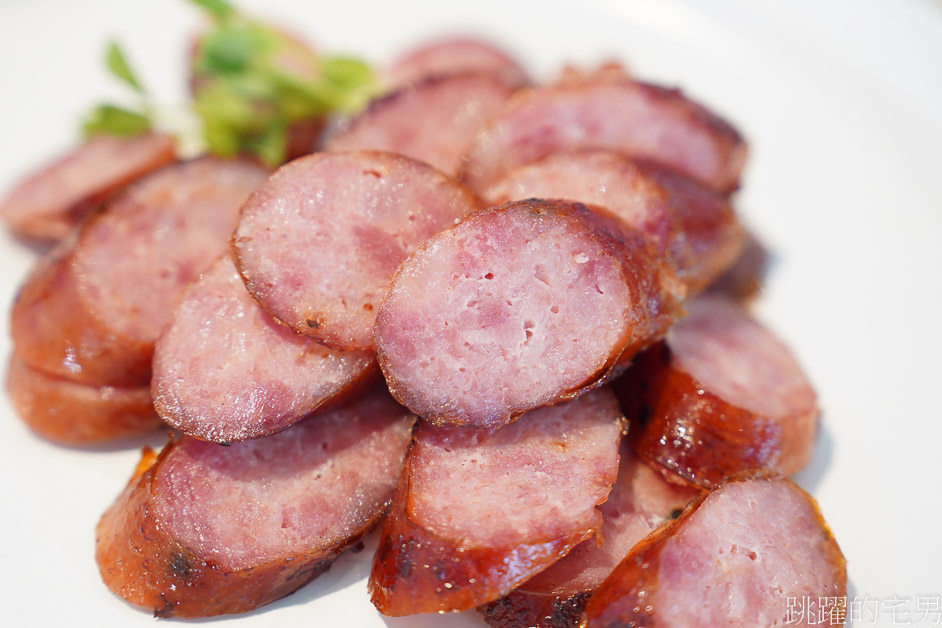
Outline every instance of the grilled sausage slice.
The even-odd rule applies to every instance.
[[[697,489],[669,483],[634,454],[630,436],[622,441],[618,478],[606,502],[599,507],[604,520],[599,536],[585,541],[562,559],[538,574],[504,597],[479,609],[488,623],[496,628],[569,628],[577,626],[587,600],[635,545],[661,524],[676,516],[687,504],[702,492]]]
[[[384,73],[386,80],[394,86],[420,82],[429,77],[448,75],[474,73],[484,73],[497,76],[504,82],[513,87],[520,87],[530,82],[524,69],[510,54],[491,43],[477,39],[465,38],[452,38],[429,42],[417,48],[410,50],[395,60]]]
[[[681,92],[605,73],[596,80],[568,80],[552,86],[522,91],[509,101],[505,110],[478,137],[466,156],[463,179],[476,190],[484,190],[505,173],[557,151],[584,148],[606,148],[655,161],[676,169],[725,193],[736,189],[746,156],[746,145],[737,131],[725,121],[684,96]]]
[[[636,446],[640,456],[663,468],[670,478],[676,476],[705,488],[713,488],[727,476],[745,470],[763,468],[791,475],[806,465],[810,458],[817,429],[818,410],[814,391],[799,364],[781,341],[737,306],[723,298],[703,296],[686,304],[690,316],[677,322],[667,334],[664,342],[641,355],[618,388],[629,417],[641,415],[645,423]]]
[[[534,197],[566,199],[604,207],[631,226],[643,232],[676,268],[678,277],[687,285],[688,295],[701,291],[733,263],[743,246],[745,233],[724,196],[684,175],[649,162],[630,158],[617,152],[595,149],[553,153],[541,160],[515,169],[483,192],[484,199],[495,204]]]
[[[148,432],[163,425],[152,404],[149,386],[126,388],[111,386],[95,386],[78,383],[30,368],[14,354],[11,358],[7,373],[6,386],[13,406],[25,423],[38,434],[55,442],[68,445],[85,445]]]
[[[634,548],[588,602],[583,625],[592,628],[680,626],[766,626],[795,624],[788,616],[788,599],[812,599],[826,617],[846,594],[846,563],[814,500],[788,479],[746,476],[733,479],[689,505],[679,518],[657,530]]]
[[[325,571],[336,556],[354,543],[381,517],[393,492],[407,450],[414,418],[379,388],[369,396],[353,404],[313,416],[273,436],[222,446],[184,436],[168,444],[154,460],[145,460],[130,483],[98,524],[96,557],[103,580],[110,589],[134,605],[150,609],[159,617],[203,617],[248,611],[289,594]]]
[[[174,159],[174,142],[172,137],[155,133],[149,133],[128,138],[105,135],[93,137],[71,152],[25,179],[0,203],[0,216],[14,233],[30,239],[54,241],[60,240],[110,196],[133,181],[163,166],[170,164]]]
[[[154,343],[169,319],[182,289],[224,251],[237,220],[238,209],[253,188],[264,180],[268,172],[254,163],[206,158],[162,169],[137,182],[84,225],[73,244],[64,241],[30,274],[12,309],[11,332],[18,356],[31,368],[93,386],[148,386]]]
[[[480,129],[499,112],[513,90],[497,76],[483,72],[429,77],[420,82],[409,84],[371,103],[369,107],[350,122],[349,126],[329,141],[325,149],[334,151],[371,149],[395,152],[426,162],[451,176],[457,176],[463,155]]]
[[[574,401],[534,411],[513,424],[499,429],[439,428],[420,421],[406,466],[384,527],[370,577],[371,600],[381,613],[396,616],[420,613],[466,610],[497,599],[571,550],[577,544],[597,532],[602,522],[597,506],[606,499],[617,474],[618,444],[625,424],[613,395],[603,388]]]
[[[655,252],[640,234],[623,232],[615,219],[594,213],[583,205],[558,201],[529,200],[482,212],[430,239],[400,266],[382,303],[374,332],[378,359],[394,397],[421,416],[439,425],[461,425],[490,428],[506,424],[528,410],[578,395],[603,381],[620,358],[632,355],[666,330],[677,310],[676,279],[658,260]]]
[[[399,263],[425,240],[477,208],[477,200],[464,187],[422,162],[390,153],[365,151],[314,154],[294,161],[280,168],[245,204],[233,243],[237,266],[254,298],[277,320],[298,332],[340,349],[369,349],[372,345],[372,327],[382,295]]]
[[[156,344],[151,386],[157,411],[171,425],[192,436],[222,443],[228,443],[268,435],[291,425],[337,395],[341,395],[376,370],[372,351],[344,352],[330,349],[277,324],[251,299],[230,257],[224,253],[202,277],[187,288],[169,326]]]

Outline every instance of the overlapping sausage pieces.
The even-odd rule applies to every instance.
[[[527,84],[529,79],[525,70],[508,53],[491,43],[479,39],[463,38],[449,38],[430,42],[408,51],[396,60],[384,73],[386,80],[394,85],[402,85],[421,81],[429,77],[455,74],[484,73],[500,77],[502,81],[512,86],[517,87]]]
[[[614,397],[607,389],[600,389],[571,402],[537,410],[500,429],[438,428],[421,421],[382,534],[369,582],[373,603],[383,613],[394,616],[428,612],[466,610],[496,599],[552,563],[599,530],[603,519],[596,506],[605,501],[617,474],[618,446],[625,423]]]
[[[764,626],[787,625],[789,598],[814,600],[814,616],[829,617],[830,606],[840,604],[846,593],[846,568],[844,559],[813,499],[787,479],[760,477],[734,479],[694,502],[676,519],[636,545],[586,605],[586,627],[591,628],[682,626]]]
[[[129,138],[106,135],[93,137],[73,151],[22,181],[0,204],[0,216],[17,235],[40,240],[60,240],[112,194],[138,178],[172,162],[174,158],[174,139],[167,135],[149,133]]]
[[[294,161],[280,168],[245,204],[233,244],[237,266],[254,298],[276,319],[298,332],[342,349],[369,349],[372,345],[372,327],[383,293],[398,264],[432,234],[454,224],[477,207],[477,200],[467,190],[428,165],[397,154],[366,152],[317,153]]]
[[[11,331],[17,355],[32,368],[89,385],[145,386],[149,383],[154,342],[169,321],[180,291],[223,251],[235,225],[239,206],[254,188],[266,178],[267,171],[254,163],[206,158],[165,168],[139,181],[83,226],[75,243],[65,242],[29,276],[12,310]]]
[[[815,394],[799,364],[784,344],[734,304],[719,297],[701,297],[686,304],[690,315],[674,324],[663,342],[639,357],[619,387],[629,417],[640,415],[646,423],[636,445],[641,456],[692,483],[707,488],[716,487],[726,476],[745,470],[763,468],[791,475],[807,464],[813,448],[818,414]]]
[[[527,581],[508,595],[479,609],[488,623],[496,628],[567,628],[577,625],[587,600],[635,545],[656,528],[677,514],[702,491],[669,483],[634,454],[630,435],[622,443],[618,477],[606,502],[599,507],[604,520],[599,536],[585,541],[559,561]]]
[[[636,81],[608,71],[584,80],[568,80],[557,85],[518,92],[505,109],[479,136],[467,155],[464,171],[465,180],[476,190],[484,190],[501,176],[517,167],[561,150],[585,148],[606,148],[662,163],[724,192],[736,189],[746,155],[746,145],[733,127],[700,105],[686,98],[678,91]]]
[[[687,285],[689,293],[700,292],[735,260],[743,244],[745,233],[723,195],[677,172],[612,151],[586,149],[555,152],[540,160],[513,170],[483,192],[484,199],[495,204],[534,197],[567,199],[606,208],[628,225],[644,233],[675,267],[679,278]]]
[[[50,375],[27,366],[14,354],[11,358],[7,373],[6,387],[14,408],[27,425],[37,433],[60,444],[81,445],[110,440],[154,430],[162,423],[153,406],[149,386],[139,386],[126,388],[107,385],[97,386],[78,383],[65,378]]]
[[[456,176],[460,169],[462,156],[481,127],[501,110],[503,105],[514,91],[499,76],[483,73],[429,76],[420,82],[407,85],[370,104],[369,108],[352,120],[349,126],[327,143],[327,150],[382,150],[396,152],[425,162],[452,176]]]
[[[357,403],[311,417],[273,436],[224,446],[184,437],[166,446],[154,461],[145,464],[98,524],[96,556],[103,581],[118,595],[163,617],[201,617],[248,611],[291,593],[327,569],[337,555],[359,539],[381,516],[395,487],[409,443],[413,419],[381,389]]]
[[[622,232],[616,220],[594,213],[581,204],[537,200],[513,203],[477,214],[428,240],[401,265],[383,301],[376,323],[375,338],[377,355],[393,396],[422,417],[437,424],[496,428],[528,410],[579,394],[605,377],[620,359],[637,351],[666,330],[677,310],[675,279],[644,238],[634,232]]]
[[[340,351],[331,349],[276,323],[251,299],[229,256],[224,255],[198,280],[185,291],[171,323],[156,344],[152,385],[155,406],[160,414],[170,425],[199,438],[225,443],[263,436],[284,429],[335,396],[354,386],[376,369],[372,351]]]

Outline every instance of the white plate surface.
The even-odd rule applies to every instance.
[[[775,252],[775,266],[759,307],[760,315],[791,344],[819,390],[824,424],[812,465],[797,478],[817,499],[848,560],[852,599],[866,603],[860,626],[936,620],[942,585],[940,517],[942,418],[937,401],[942,373],[942,84],[942,3],[923,0],[752,3],[747,0],[639,0],[450,2],[349,0],[339,3],[245,0],[241,6],[306,34],[323,50],[357,53],[378,64],[423,37],[462,32],[486,35],[519,55],[538,77],[548,77],[566,61],[587,64],[610,58],[623,59],[639,77],[679,86],[732,120],[748,137],[753,153],[736,203],[744,218]],[[75,141],[79,118],[91,104],[122,94],[100,61],[105,40],[118,37],[151,89],[169,101],[182,99],[184,43],[200,20],[185,2],[2,0],[0,8],[0,191]],[[129,477],[143,440],[87,450],[57,447],[34,436],[16,418],[5,395],[0,395],[0,480],[3,624],[10,626],[144,626],[155,621],[112,596],[101,583],[93,559],[95,522]],[[476,614],[384,620],[371,606],[365,592],[369,551],[340,559],[329,573],[291,597],[248,615],[214,620],[244,626],[481,626]],[[0,302],[8,305],[35,257],[32,252],[0,233]],[[0,354],[5,361],[11,348],[5,315]]]

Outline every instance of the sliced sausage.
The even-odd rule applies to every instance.
[[[612,392],[602,388],[576,400],[529,413],[513,424],[499,429],[438,428],[421,421],[382,534],[369,580],[372,602],[382,613],[393,616],[464,610],[492,601],[562,557],[577,544],[597,532],[602,522],[597,506],[606,499],[617,474],[618,448],[624,422]]]
[[[691,504],[675,521],[669,522],[637,545],[587,603],[585,627],[592,628],[680,626],[762,626],[813,625],[818,612],[798,623],[788,616],[788,599],[812,599],[825,617],[846,593],[846,567],[844,559],[814,500],[789,480],[771,477],[734,478]]]
[[[432,76],[473,73],[485,73],[498,76],[507,84],[513,87],[519,87],[529,83],[529,79],[522,66],[506,52],[491,43],[471,38],[451,38],[428,43],[410,51],[396,60],[384,74],[387,81],[393,85],[401,85],[418,82]]]
[[[163,425],[152,404],[150,390],[147,386],[124,388],[109,386],[97,387],[73,382],[67,379],[49,375],[28,367],[14,354],[11,358],[7,373],[6,386],[13,407],[28,426],[40,435],[58,443],[69,445],[84,445],[149,432]]]
[[[598,537],[584,541],[561,560],[539,573],[506,596],[479,609],[488,623],[496,628],[568,628],[577,626],[587,600],[635,545],[661,524],[678,515],[688,503],[701,494],[700,490],[669,483],[634,454],[629,439],[625,439],[621,447],[618,477],[607,501],[599,507],[604,521]]]
[[[169,326],[156,344],[151,385],[157,410],[169,424],[192,436],[223,443],[255,438],[276,432],[294,423],[333,397],[346,391],[375,370],[372,351],[343,352],[330,349],[275,322],[253,301],[228,255],[222,255],[202,277],[187,288]]]
[[[154,342],[170,318],[181,290],[224,250],[236,224],[239,206],[267,174],[265,169],[248,162],[207,158],[168,167],[137,182],[84,225],[73,246],[59,248],[29,276],[12,309],[11,331],[17,354],[32,368],[90,385],[147,386]]]
[[[428,240],[400,266],[382,303],[375,330],[376,353],[393,395],[417,414],[437,424],[496,428],[528,410],[580,394],[603,380],[621,357],[632,354],[665,330],[676,313],[676,294],[671,293],[673,278],[641,235],[622,232],[614,218],[603,218],[578,203],[533,200],[512,203],[477,214]]]
[[[233,244],[238,268],[251,294],[276,320],[323,343],[342,349],[369,349],[372,345],[372,328],[382,295],[397,265],[426,239],[476,209],[477,200],[466,189],[428,165],[400,155],[370,152],[318,153],[294,161],[280,168],[245,204]]]
[[[138,178],[172,162],[174,158],[174,142],[172,137],[154,132],[133,137],[95,136],[71,152],[20,182],[0,204],[0,216],[14,233],[27,238],[42,240],[58,240],[62,238],[112,194]]]
[[[645,233],[662,253],[676,266],[678,276],[688,287],[689,292],[699,292],[732,264],[743,245],[745,233],[723,195],[674,171],[611,151],[586,149],[553,153],[543,159],[516,169],[499,180],[481,195],[494,205],[527,198],[562,198],[605,207],[631,226]]]
[[[495,75],[481,73],[437,76],[428,77],[422,81],[403,86],[382,98],[375,100],[342,131],[327,143],[326,149],[334,151],[373,149],[399,153],[425,162],[452,176],[457,176],[462,158],[475,136],[487,122],[499,112],[514,90]]]
[[[466,156],[464,178],[475,190],[482,190],[516,167],[536,160],[556,151],[580,148],[608,148],[661,163],[684,173],[725,193],[736,189],[746,154],[745,143],[733,127],[700,105],[688,99],[679,91],[627,79],[613,80],[609,76],[597,81],[567,81],[558,85],[520,92],[509,102],[504,112],[478,137]]]
[[[765,468],[791,475],[808,463],[814,446],[818,413],[816,397],[808,379],[788,348],[775,336],[733,303],[717,297],[701,297],[686,304],[689,316],[677,322],[667,334],[664,342],[639,357],[619,389],[629,417],[639,415],[646,422],[637,444],[639,455],[692,483],[711,489],[725,477],[743,470]]]
[[[357,403],[311,417],[275,435],[225,446],[185,437],[171,442],[149,466],[146,461],[97,526],[96,557],[102,578],[111,590],[134,605],[150,609],[159,617],[202,617],[248,611],[287,595],[325,571],[336,556],[360,538],[382,514],[394,490],[409,443],[413,419],[380,388]]]

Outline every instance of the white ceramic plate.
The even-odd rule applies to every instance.
[[[540,77],[547,77],[565,61],[587,64],[606,58],[624,59],[638,76],[680,86],[739,125],[752,145],[751,159],[737,203],[744,218],[776,254],[776,263],[758,312],[791,344],[819,389],[824,421],[814,461],[798,480],[815,495],[848,560],[852,599],[877,601],[862,623],[891,625],[904,599],[912,623],[942,594],[939,450],[942,422],[936,401],[942,351],[942,252],[942,5],[926,0],[754,3],[747,1],[616,0],[517,2],[485,0],[470,2],[347,0],[337,3],[243,1],[243,7],[304,32],[324,50],[353,52],[379,63],[420,38],[458,32],[480,33],[506,45]],[[197,12],[184,2],[4,0],[0,5],[0,190],[74,141],[79,117],[90,105],[122,92],[103,70],[102,51],[107,38],[117,37],[152,90],[168,100],[181,99],[185,39],[198,23]],[[94,524],[128,478],[144,441],[81,450],[58,447],[35,437],[20,423],[3,395],[0,402],[0,480],[3,622],[7,626],[151,626],[154,620],[114,597],[101,585],[93,557]],[[340,559],[329,573],[294,595],[252,614],[218,620],[238,625],[454,626],[482,624],[475,614],[385,620],[374,611],[366,595],[368,552]],[[34,259],[33,252],[0,234],[0,301],[8,305]],[[10,355],[8,325],[4,316],[0,355]]]

